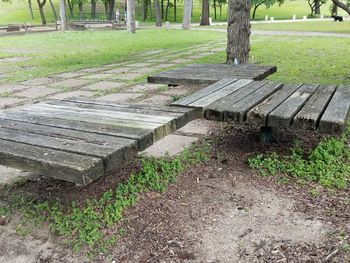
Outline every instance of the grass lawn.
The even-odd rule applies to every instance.
[[[215,40],[221,38],[224,40],[224,34],[217,32],[183,31],[173,30],[169,31],[165,30],[139,30],[136,35],[131,35],[124,31],[96,31],[74,32],[57,32],[41,34],[35,34],[20,36],[2,37],[0,43],[0,57],[19,57],[28,58],[25,61],[7,62],[6,67],[10,67],[10,81],[21,80],[62,72],[106,64],[119,62],[130,59],[137,60],[138,57],[134,55],[142,51],[153,49],[164,49],[164,57],[167,51],[179,49],[195,44],[205,43],[211,40]]]
[[[345,21],[342,23],[336,23],[332,21],[311,21],[303,22],[299,21],[301,22],[296,22],[292,23],[288,22],[284,23],[275,23],[253,24],[251,29],[258,30],[266,30],[287,31],[306,31],[321,32],[344,33],[350,33],[350,21]]]

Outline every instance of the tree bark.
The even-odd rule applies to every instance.
[[[250,18],[250,0],[230,0],[229,3],[228,19],[227,38],[227,47],[226,51],[227,55],[226,62],[228,64],[233,64],[236,58],[238,62],[240,64],[247,63],[249,59],[250,43],[250,35],[251,31]]]
[[[193,0],[184,0],[184,11],[182,25],[182,29],[189,30],[191,25],[192,7]]]
[[[213,0],[214,15],[214,19],[217,20],[217,15],[216,4],[216,0]]]
[[[202,7],[201,20],[200,25],[210,25],[209,20],[209,0],[202,0]]]
[[[83,3],[81,0],[78,4],[79,12],[79,20],[83,20]]]
[[[47,24],[45,15],[44,10],[45,9],[43,9],[46,3],[46,0],[43,0],[43,2],[40,2],[40,0],[37,0],[38,5],[41,18],[42,22],[42,25],[46,25]]]
[[[164,0],[161,0],[161,16],[163,20],[164,18]]]
[[[314,0],[315,6],[315,7],[314,11],[315,9],[314,13],[318,15],[320,14],[320,7],[321,5],[320,0]]]
[[[60,16],[61,26],[61,30],[64,31],[67,29],[66,18],[66,9],[65,0],[61,0],[59,1],[60,5]]]
[[[174,21],[177,21],[177,17],[176,19],[177,13],[177,0],[174,0]]]
[[[96,0],[91,0],[91,19],[94,19],[92,20],[96,19],[96,12],[97,4]]]
[[[159,0],[154,0],[154,5],[156,16],[156,26],[158,27],[162,27],[162,20],[161,13],[159,5]]]
[[[30,0],[28,0],[28,5],[31,16],[32,21],[34,19],[34,15],[32,5],[32,1]]]
[[[168,11],[170,3],[170,0],[167,0],[166,8],[165,15],[165,21],[168,21]]]
[[[127,24],[128,32],[133,34],[134,33],[136,32],[135,15],[135,0],[127,0]]]
[[[332,0],[333,3],[338,7],[342,9],[348,13],[350,16],[350,7],[349,7],[344,3],[339,0]]]

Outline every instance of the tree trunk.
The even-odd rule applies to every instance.
[[[338,7],[342,9],[348,13],[350,16],[350,7],[349,7],[344,3],[339,0],[332,0],[333,3]]]
[[[217,16],[216,5],[216,0],[213,1],[214,15],[214,19],[217,20]]]
[[[191,21],[192,7],[193,0],[184,0],[184,12],[183,16],[182,29],[189,30],[191,25]]]
[[[115,4],[115,0],[108,0],[109,11],[108,12],[108,20],[112,21],[114,16],[114,10]]]
[[[227,55],[226,62],[228,64],[232,64],[236,59],[239,64],[243,64],[248,62],[249,57],[250,45],[250,35],[251,31],[250,20],[250,0],[230,0],[229,3],[228,21],[227,36],[227,47],[226,51]]]
[[[170,0],[167,0],[167,2],[165,14],[165,21],[168,21],[168,11],[170,3]]]
[[[32,21],[34,19],[34,15],[32,5],[32,1],[30,0],[28,0],[28,5],[31,16]]]
[[[68,5],[70,13],[70,16],[73,17],[74,15],[73,11],[74,5],[74,3],[69,0],[67,0]]]
[[[57,13],[54,6],[52,2],[52,0],[49,0],[50,6],[53,12],[54,17],[55,21],[56,23],[58,19]]]
[[[220,20],[222,20],[222,4],[220,4],[219,6],[220,12],[219,10],[220,14]]]
[[[161,13],[159,5],[159,0],[154,0],[154,5],[156,16],[156,26],[158,27],[162,27],[162,20]]]
[[[46,0],[43,0],[43,2],[40,2],[40,0],[37,0],[38,5],[40,13],[42,24],[42,25],[46,25],[47,24],[45,15],[44,10],[45,9],[43,9],[46,3]]]
[[[66,18],[66,9],[65,0],[60,0],[60,16],[61,26],[61,30],[64,31],[67,29]]]
[[[259,4],[255,5],[253,9],[252,19],[255,19],[256,15],[256,12],[258,8],[261,4],[260,2]]]
[[[94,19],[92,20],[96,19],[96,12],[97,4],[96,0],[91,0],[91,19]]]
[[[144,22],[147,18],[148,5],[148,1],[147,0],[143,0],[142,5],[142,19]]]
[[[127,0],[127,24],[128,32],[133,34],[134,33],[136,32],[135,15],[135,0]]]
[[[319,15],[320,13],[320,7],[321,5],[320,0],[314,0],[315,6],[315,14]]]
[[[177,14],[176,11],[177,13],[177,8],[176,3],[177,5],[177,0],[174,0],[174,21],[177,21],[177,17],[176,19]]]
[[[164,18],[164,0],[161,0],[161,16],[163,20]]]
[[[200,25],[210,25],[209,20],[209,0],[201,0],[203,1],[202,3],[202,7],[201,20]]]
[[[81,0],[78,4],[79,12],[79,19],[82,20],[83,20],[83,3]]]

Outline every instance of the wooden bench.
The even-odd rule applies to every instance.
[[[224,79],[211,85],[173,103],[170,105],[177,106],[195,108],[201,109],[206,119],[225,121],[235,121],[241,123],[263,127],[262,131],[266,132],[270,132],[272,128],[283,128],[297,130],[307,130],[318,131],[324,133],[339,133],[345,129],[350,107],[350,86],[345,86],[306,84],[291,85],[275,82],[265,81],[255,81],[247,79]]]
[[[131,160],[139,150],[143,150],[151,145],[156,141],[173,132],[186,124],[193,119],[201,117],[201,112],[197,109],[131,104],[119,104],[76,98],[68,100],[46,102],[24,107],[17,110],[0,114],[0,164],[11,167],[35,172],[51,177],[75,183],[79,185],[85,185],[100,177],[109,171]]]
[[[6,31],[9,32],[19,32],[21,28],[22,29],[25,29],[26,33],[27,32],[29,28],[33,27],[32,25],[26,24],[8,24],[6,27]]]

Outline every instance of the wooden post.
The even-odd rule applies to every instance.
[[[272,140],[272,128],[267,126],[263,126],[265,127],[261,127],[260,134],[260,143],[263,145],[267,145],[271,144]]]
[[[60,0],[60,18],[61,26],[61,30],[64,31],[67,29],[66,20],[65,0]],[[57,26],[57,22],[56,20],[56,24]]]
[[[128,32],[131,33],[135,33],[136,31],[135,14],[135,0],[127,0],[127,24]]]
[[[227,38],[227,53],[226,64],[233,64],[236,60],[240,64],[247,63],[249,58],[250,44],[250,35],[251,31],[250,18],[250,0],[230,0],[229,3],[228,19]]]
[[[187,30],[189,30],[191,25],[191,21],[192,7],[193,0],[184,0],[184,12],[182,25],[182,29]]]

